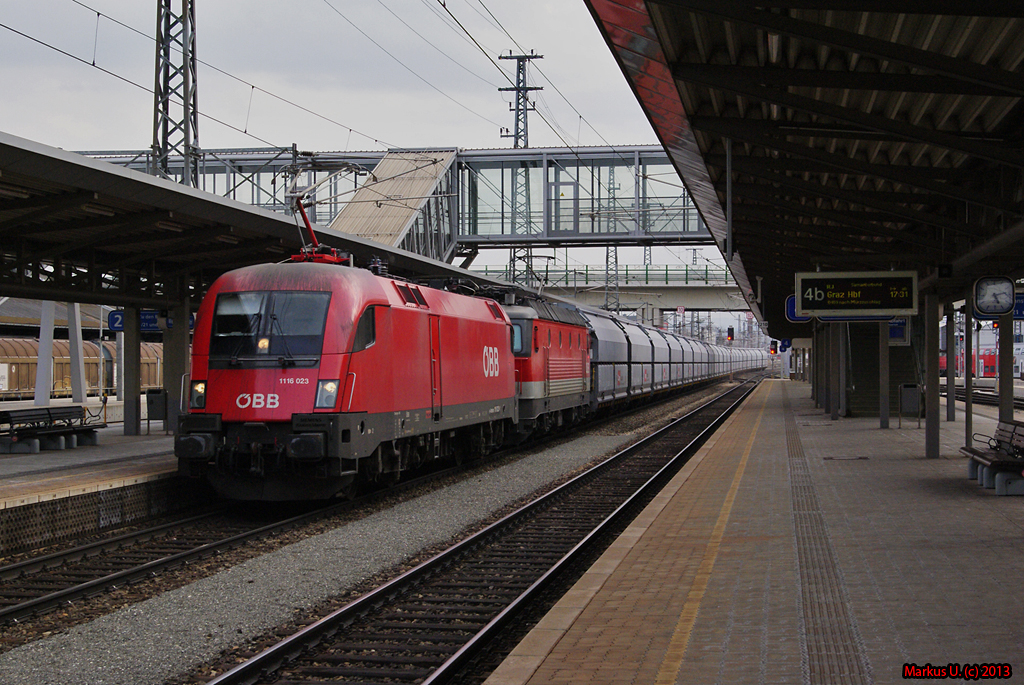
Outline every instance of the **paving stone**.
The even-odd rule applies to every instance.
[[[564,612],[539,625],[548,653],[544,661],[518,670],[521,680],[507,680],[502,667],[487,684],[570,682],[617,683],[901,683],[903,663],[1005,662],[1024,669],[1024,600],[1019,592],[1007,590],[1007,579],[1020,579],[1024,561],[1024,498],[998,497],[967,479],[964,460],[956,452],[964,439],[962,422],[941,424],[941,459],[924,460],[924,431],[905,421],[902,429],[879,430],[877,418],[822,421],[803,383],[765,382],[644,512],[643,523],[623,536],[625,546],[595,565],[601,573],[581,580],[587,593],[571,595],[576,618],[566,628]],[[994,431],[995,411],[976,407],[975,432]],[[726,512],[729,517],[716,547],[712,534],[716,524]],[[743,462],[743,471],[730,506],[725,499]]]

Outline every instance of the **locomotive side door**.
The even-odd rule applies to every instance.
[[[440,339],[440,317],[435,315],[429,315],[430,345],[431,380],[432,392],[431,396],[433,421],[440,421],[443,409],[442,399],[441,364]]]

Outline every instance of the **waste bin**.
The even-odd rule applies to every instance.
[[[147,416],[149,420],[166,420],[167,414],[167,391],[161,388],[149,389],[146,394],[147,412]]]
[[[911,416],[917,416],[920,428],[920,422],[922,403],[922,387],[917,384],[901,384],[899,387],[899,410],[900,428],[901,426],[902,418],[905,413]]]

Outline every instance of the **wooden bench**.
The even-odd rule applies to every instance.
[[[72,448],[82,445],[97,445],[97,429],[105,427],[105,423],[88,421],[85,408],[79,405],[74,406],[38,407],[24,409],[0,410],[0,453],[36,453],[43,449],[59,449]]]
[[[1000,421],[993,436],[975,434],[974,439],[988,443],[985,447],[960,447],[960,453],[968,457],[968,477],[977,480],[978,484],[987,489],[995,489],[997,495],[1024,495],[1024,423],[1013,421],[1008,422]]]

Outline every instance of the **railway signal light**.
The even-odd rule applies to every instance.
[[[733,341],[734,339],[734,328],[731,326],[727,328],[727,340],[729,341]]]
[[[770,346],[770,354],[774,355],[778,353],[778,341],[772,340]]]

